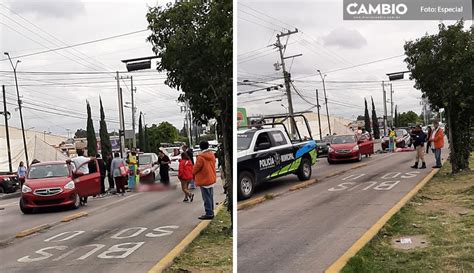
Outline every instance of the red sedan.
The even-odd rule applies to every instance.
[[[372,139],[367,137],[363,135],[359,137],[355,135],[337,135],[332,138],[329,148],[328,153],[328,161],[330,164],[341,161],[347,161],[352,160],[361,161],[363,155],[370,156],[368,155],[374,154],[374,143]]]
[[[26,180],[22,187],[21,191],[20,208],[22,212],[26,214],[33,213],[35,209],[41,208],[52,207],[65,206],[77,209],[80,205],[80,197],[92,196],[100,194],[100,171],[96,159],[90,159],[92,160],[83,164],[88,164],[89,174],[73,173],[70,167],[63,161],[55,161],[38,163],[31,166],[27,173]]]

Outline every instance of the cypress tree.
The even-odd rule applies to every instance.
[[[112,152],[112,148],[109,134],[107,128],[107,127],[105,119],[105,115],[101,98],[99,96],[100,100],[100,128],[99,132],[101,143],[101,150],[102,158],[105,160],[110,153]]]
[[[86,127],[87,135],[87,151],[88,156],[96,156],[97,152],[97,143],[96,136],[95,132],[91,115],[91,110],[90,105],[88,101],[86,101],[87,107],[87,129]]]
[[[142,117],[141,112],[139,118],[139,123],[138,142],[138,146],[142,152],[143,151],[145,150],[145,144],[143,128],[142,123]]]
[[[372,132],[371,129],[370,119],[367,103],[366,99],[364,97],[365,109],[364,117],[365,125],[365,130],[370,133]]]
[[[147,127],[145,123],[144,132],[144,151],[147,152],[151,152],[151,146],[150,148],[149,138],[147,130]]]
[[[372,108],[372,119],[373,135],[375,139],[379,139],[380,137],[380,131],[378,123],[377,115],[376,114],[375,105],[372,97],[371,96]]]

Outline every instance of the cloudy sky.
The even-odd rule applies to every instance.
[[[282,39],[282,43],[288,43],[285,56],[300,54],[304,56],[286,60],[286,65],[290,72],[296,88],[306,102],[295,92],[292,94],[295,112],[310,109],[310,103],[315,103],[315,89],[319,89],[319,97],[323,98],[323,86],[317,68],[327,75],[325,79],[330,114],[353,119],[364,113],[364,98],[374,97],[378,116],[383,116],[382,80],[387,80],[386,73],[408,70],[403,61],[403,46],[406,41],[415,39],[427,33],[432,34],[437,33],[439,21],[346,21],[342,20],[343,10],[342,1],[315,0],[309,1],[250,1],[244,0],[238,2],[238,69],[239,91],[244,92],[283,83],[282,70],[276,71],[273,64],[280,61],[279,52],[271,44],[275,43],[277,33],[284,32],[298,28],[298,33]],[[249,114],[282,113],[286,112],[287,101],[282,89],[269,92],[265,90],[238,96],[238,105],[246,107]],[[401,112],[412,110],[420,115],[421,111],[420,101],[421,92],[413,88],[414,82],[406,79],[393,82],[393,101]],[[244,80],[260,83],[249,86]],[[356,66],[383,59],[387,60],[360,66]],[[470,26],[473,21],[468,21],[465,26]],[[266,104],[264,103],[279,99],[283,101],[276,101]],[[391,107],[387,104],[389,116]],[[447,20],[446,24],[455,23]]]
[[[17,68],[20,91],[24,101],[23,115],[26,129],[34,127],[35,131],[45,131],[67,136],[67,128],[73,133],[79,128],[86,128],[86,100],[90,101],[94,118],[97,122],[99,114],[99,96],[102,96],[109,130],[118,130],[118,110],[117,85],[113,71],[126,71],[125,65],[120,60],[154,55],[151,49],[151,44],[146,42],[148,31],[76,47],[38,55],[21,57]],[[147,29],[146,17],[147,7],[157,5],[157,1],[138,0],[118,1],[64,0],[60,1],[46,0],[9,0],[0,2],[0,52],[9,52],[12,57],[99,39]],[[145,113],[146,124],[157,124],[166,120],[181,130],[184,117],[177,102],[179,92],[164,85],[165,74],[160,74],[154,70],[122,75],[133,75],[134,85],[137,89],[135,98],[138,111]],[[15,109],[16,93],[11,66],[3,53],[0,57],[0,82],[6,86],[8,107],[13,116],[9,121],[12,126],[20,127],[19,114]],[[125,79],[120,82],[123,92],[124,102],[131,102],[130,79]],[[131,129],[131,108],[125,108],[126,129]],[[168,1],[158,1],[162,5]],[[94,128],[99,129],[98,121]],[[0,122],[4,124],[3,117]]]

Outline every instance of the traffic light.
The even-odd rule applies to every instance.
[[[151,67],[151,60],[148,60],[146,61],[139,62],[127,63],[126,66],[128,72],[139,70],[150,69]]]

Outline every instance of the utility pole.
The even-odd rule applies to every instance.
[[[382,81],[383,93],[383,100],[384,114],[383,118],[384,128],[384,135],[386,134],[387,124],[387,113],[386,100],[386,96],[385,85],[384,81]]]
[[[136,88],[133,87],[133,76],[130,77],[131,81],[131,95],[132,113],[132,121],[133,139],[133,148],[136,148],[136,134],[135,115],[135,111],[134,96],[134,92],[136,92]]]
[[[122,90],[120,87],[120,78],[118,70],[116,73],[117,86],[118,98],[119,118],[120,128],[119,133],[120,145],[120,149],[122,158],[125,154],[125,127],[124,122],[123,105]]]
[[[329,134],[332,135],[331,129],[330,120],[328,109],[328,102],[325,87],[325,79],[326,75],[323,76],[320,70],[318,68],[317,72],[319,73],[322,80],[324,93],[325,101],[326,111],[328,123]]]
[[[13,65],[13,63],[8,52],[4,52],[5,55],[7,55],[12,67],[14,74],[16,88],[17,94],[18,105],[19,109],[20,117],[22,132],[23,142],[25,155],[26,163],[26,167],[29,168],[29,163],[27,146],[25,133],[24,126],[22,111],[22,102],[20,98],[18,84],[17,78],[16,69],[17,66],[20,61],[18,59],[15,65]]]
[[[319,128],[320,140],[322,141],[323,138],[322,137],[321,123],[320,116],[320,107],[319,102],[318,89],[316,89],[316,93],[317,109],[318,118]]]
[[[394,91],[392,89],[392,83],[390,83],[390,94],[391,110],[391,124],[393,127],[393,110],[394,112],[393,105],[394,107],[393,98],[393,93]]]
[[[279,50],[281,61],[282,66],[285,85],[286,89],[288,104],[289,115],[293,117],[293,108],[291,95],[290,82],[291,82],[290,75],[286,70],[285,61],[285,59],[292,58],[299,56],[303,55],[302,54],[294,55],[295,56],[284,57],[284,53],[283,50],[286,49],[286,44],[284,47],[281,43],[281,42],[280,38],[286,36],[292,35],[293,34],[298,33],[298,28],[293,31],[287,30],[289,31],[285,33],[281,32],[281,33],[276,35],[277,39],[277,41],[275,45]],[[296,132],[295,125],[293,121],[293,118],[290,118],[291,125],[290,128],[290,134],[292,135],[293,132]]]
[[[11,152],[10,143],[9,130],[8,121],[10,114],[7,110],[6,97],[6,92],[5,87],[6,86],[2,85],[3,95],[3,101],[4,111],[3,113],[5,118],[6,136],[7,144],[7,148],[9,167],[9,171],[11,174],[12,170],[12,163]]]

